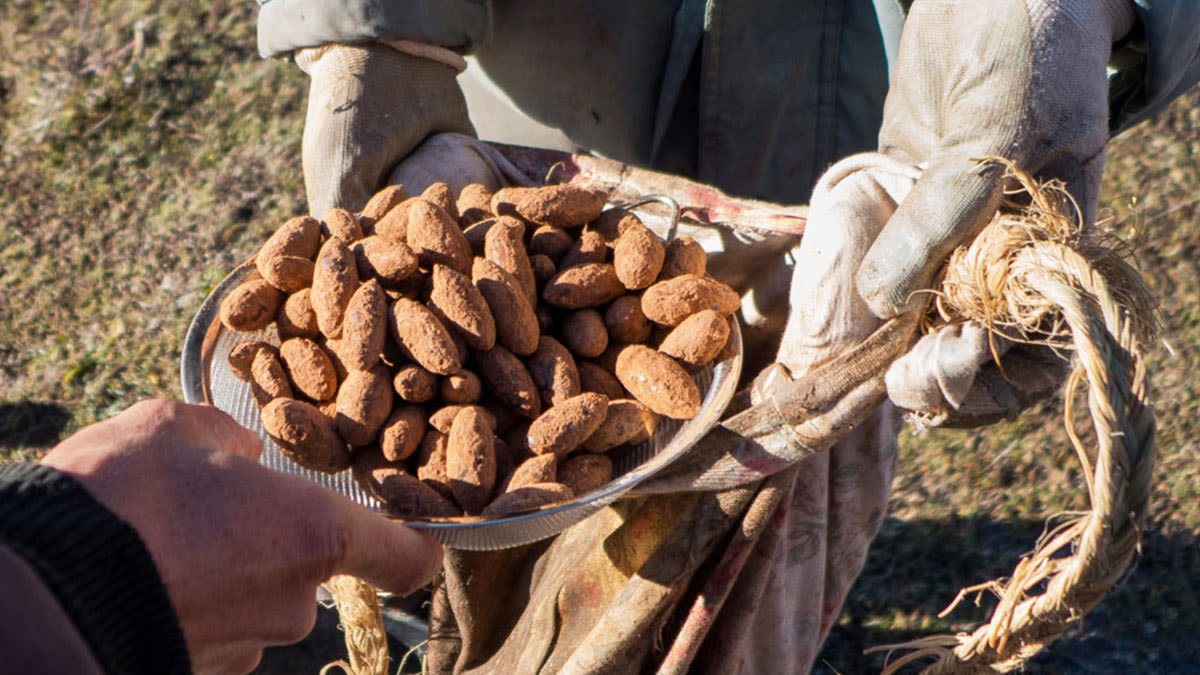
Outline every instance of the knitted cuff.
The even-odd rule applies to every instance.
[[[105,672],[114,675],[144,675],[191,673],[186,643],[164,586],[148,551],[135,531],[97,501],[73,477],[38,464],[0,464],[0,541],[28,561],[37,571],[82,634]]]

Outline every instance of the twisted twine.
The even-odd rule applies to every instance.
[[[989,621],[969,634],[937,636],[871,650],[914,649],[888,665],[885,675],[923,657],[937,657],[924,674],[1010,672],[1042,649],[1097,604],[1125,573],[1140,540],[1150,492],[1155,426],[1142,347],[1154,334],[1153,300],[1138,274],[1124,259],[1121,248],[1084,230],[1070,197],[1059,183],[1039,184],[1009,164],[1009,175],[1029,194],[1031,203],[1018,213],[998,216],[970,246],[952,255],[937,306],[944,320],[974,319],[1009,339],[1039,343],[1074,352],[1075,364],[1065,392],[1067,429],[1087,479],[1091,510],[1044,536],[1033,553],[1020,561],[1008,581],[997,580],[962,590],[943,616],[968,594],[991,589],[1000,599]],[[1090,453],[1073,431],[1073,400],[1086,381],[1089,412],[1095,433],[1096,452]]]

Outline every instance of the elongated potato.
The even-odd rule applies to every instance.
[[[259,350],[263,348],[274,349],[270,344],[260,341],[249,341],[237,344],[229,351],[228,361],[231,372],[239,379],[245,382],[253,382],[253,375],[251,369],[253,361]]]
[[[399,297],[392,306],[390,328],[399,345],[406,355],[428,371],[443,375],[448,375],[458,372],[461,368],[461,362],[458,351],[449,333],[433,312],[419,302]]]
[[[487,232],[484,243],[484,256],[512,275],[525,293],[532,307],[537,305],[537,286],[528,254],[523,242],[525,226],[519,221],[509,217],[501,217]]]
[[[436,263],[446,265],[464,274],[470,274],[472,255],[470,245],[455,219],[452,218],[439,206],[419,198],[413,200],[408,212],[408,219],[406,233],[406,243],[418,257],[423,264],[430,266]]]
[[[524,356],[536,351],[539,332],[539,326],[536,315],[519,283],[513,276],[493,262],[484,258],[475,258],[472,269],[472,280],[486,301],[495,322],[497,341],[513,353]]]
[[[554,338],[544,335],[539,338],[538,348],[528,361],[528,371],[546,406],[556,405],[581,393],[580,378],[574,359],[569,351]]]
[[[459,219],[459,212],[457,206],[457,199],[452,190],[445,182],[438,181],[431,184],[421,193],[420,198],[437,205],[442,208],[451,219],[457,223]]]
[[[396,407],[385,422],[379,434],[379,445],[384,457],[390,461],[402,461],[413,455],[419,447],[426,430],[426,419],[424,411],[420,406],[403,404]]]
[[[543,455],[537,455],[526,460],[517,466],[507,482],[504,492],[512,491],[534,483],[555,482],[557,478],[557,471],[558,459],[553,453]]]
[[[386,512],[392,516],[434,518],[461,516],[461,510],[450,501],[424,482],[408,473],[402,468],[390,463],[373,448],[357,452],[353,467],[356,480],[384,503]]]
[[[613,341],[620,343],[644,343],[649,339],[652,329],[652,324],[642,311],[642,301],[640,296],[634,295],[623,295],[612,302],[605,311],[604,322]]]
[[[531,235],[529,245],[529,254],[534,255],[544,255],[556,263],[561,259],[572,246],[574,241],[566,231],[552,225],[543,225],[536,228]]]
[[[722,351],[730,335],[728,319],[713,310],[702,310],[684,320],[669,333],[659,346],[659,351],[677,359],[686,365],[693,367],[701,367],[713,361]]]
[[[659,414],[676,419],[691,419],[699,412],[701,401],[699,388],[681,365],[668,356],[643,345],[628,345],[617,356],[616,375],[621,384],[637,399]]]
[[[620,207],[614,207],[604,211],[591,223],[587,226],[586,231],[593,231],[599,233],[609,242],[615,242],[624,231],[629,227],[643,224],[632,212]]]
[[[553,454],[561,459],[588,439],[604,421],[607,413],[608,399],[600,394],[589,392],[580,394],[556,405],[543,413],[532,422],[526,436],[526,442],[530,450],[535,454]]]
[[[648,287],[658,278],[665,258],[665,248],[661,240],[645,226],[640,224],[630,224],[617,240],[614,248],[613,265],[618,277],[627,289],[636,290]]]
[[[291,382],[295,389],[314,401],[324,401],[332,399],[337,392],[338,380],[334,366],[328,354],[316,343],[306,338],[293,338],[283,342],[279,349],[280,354]]]
[[[311,286],[314,270],[314,264],[311,259],[295,256],[280,255],[269,258],[257,259],[257,267],[262,277],[275,288],[288,293],[295,292]]]
[[[608,250],[607,242],[602,235],[597,232],[584,230],[577,239],[557,263],[557,268],[561,270],[588,263],[602,263],[606,261]]]
[[[460,412],[468,408],[474,408],[477,414],[484,418],[494,431],[496,424],[496,419],[492,412],[485,407],[471,404],[448,404],[429,415],[428,422],[429,426],[445,434],[449,434],[454,420]]]
[[[496,340],[496,326],[491,309],[480,289],[474,285],[469,277],[442,264],[434,264],[432,271],[432,283],[427,306],[442,322],[447,328],[454,329],[470,348],[478,350],[492,349]]]
[[[263,279],[251,279],[237,286],[222,302],[219,309],[219,316],[222,323],[228,329],[241,332],[253,332],[265,328],[274,319],[283,300],[283,293]]]
[[[252,394],[260,406],[271,400],[279,398],[293,398],[294,394],[285,369],[276,349],[272,347],[268,349],[260,349],[255,353],[251,364],[252,386]]]
[[[547,505],[568,501],[574,497],[574,493],[566,486],[559,483],[535,483],[500,495],[483,510],[482,515],[494,517],[499,517],[534,510]]]
[[[349,246],[355,242],[363,238],[364,234],[361,226],[357,218],[347,210],[339,208],[333,208],[322,217],[322,229],[326,236],[339,238]]]
[[[525,417],[534,418],[540,414],[541,408],[539,395],[530,375],[521,361],[511,352],[501,345],[496,345],[493,349],[476,354],[478,369],[493,395]]]
[[[561,308],[578,309],[602,305],[624,294],[625,289],[612,266],[605,263],[588,263],[559,271],[545,286],[542,296],[547,303]]]
[[[706,269],[707,255],[699,243],[689,236],[681,235],[672,240],[666,247],[664,262],[659,277],[660,281],[688,274],[705,275]]]
[[[736,292],[728,286],[710,278],[692,274],[687,274],[655,283],[644,292],[642,298],[642,309],[645,316],[656,323],[673,326],[677,325],[689,316],[705,309],[711,309],[724,316],[729,316],[736,312],[740,305],[740,298]]]
[[[459,223],[464,229],[471,224],[493,217],[490,207],[490,203],[493,193],[490,189],[480,183],[472,183],[464,186],[459,195],[456,204],[459,215]]]
[[[478,401],[482,393],[482,383],[479,377],[471,371],[464,369],[455,374],[446,377],[441,381],[440,392],[443,401],[453,404],[472,404]]]
[[[312,309],[310,295],[312,289],[306,288],[289,295],[278,310],[275,319],[276,327],[282,340],[294,337],[318,338],[320,333],[315,313]]]
[[[570,351],[582,358],[595,358],[604,352],[608,345],[609,336],[603,316],[594,309],[588,308],[571,312],[563,322],[561,331],[563,342]]]
[[[345,242],[337,238],[329,238],[322,247],[318,255],[313,277],[310,299],[321,333],[330,338],[340,338],[345,308],[359,284],[356,263],[353,256]]]
[[[647,440],[652,436],[657,425],[658,417],[649,407],[639,401],[631,399],[610,400],[606,418],[593,434],[582,444],[583,449],[592,452],[604,452],[627,443],[637,443]]]
[[[407,196],[403,185],[390,185],[375,193],[368,201],[361,211],[362,218],[367,219],[374,223],[382,218],[395,207],[406,200]]]
[[[432,488],[448,500],[454,499],[447,473],[447,435],[436,430],[430,429],[425,433],[420,446],[417,461],[417,476],[424,483]]]
[[[416,364],[409,364],[398,368],[395,372],[393,380],[393,387],[399,397],[403,400],[410,403],[423,403],[432,399],[437,392],[438,380],[436,375]]]
[[[628,395],[620,383],[613,374],[596,364],[589,361],[579,361],[577,365],[582,391],[600,393],[611,399],[621,399]]]
[[[603,486],[613,479],[613,464],[609,456],[597,454],[579,454],[569,458],[561,464],[557,473],[557,480],[571,489],[575,496],[580,496]]]
[[[378,235],[372,235],[356,241],[351,248],[355,256],[358,274],[363,279],[375,277],[382,283],[396,285],[417,270],[419,262],[416,256],[404,242],[390,240]]]
[[[260,260],[267,260],[279,256],[294,256],[313,260],[321,244],[321,227],[319,221],[309,216],[297,216],[284,223],[268,240],[256,256],[256,262]]]
[[[498,215],[517,215],[533,223],[552,225],[565,228],[582,226],[599,216],[607,200],[607,192],[585,188],[575,185],[565,184],[551,186],[502,188],[495,193],[491,202],[491,210]]]
[[[318,409],[305,402],[289,398],[278,398],[264,405],[259,414],[264,428],[288,457],[305,468],[328,473],[335,473],[350,467],[350,453],[334,427],[333,422]]]
[[[490,500],[495,485],[496,471],[493,425],[476,406],[468,406],[458,413],[453,422],[447,443],[447,475],[456,501],[468,514],[476,514],[482,511]]]
[[[368,370],[378,363],[382,352],[387,334],[388,317],[386,295],[377,280],[371,279],[359,287],[352,296],[345,310],[342,333],[343,361],[347,368],[354,370]]]
[[[351,371],[339,388],[337,395],[337,431],[348,444],[358,446],[370,444],[374,441],[392,409],[393,395],[390,375],[385,366],[380,364],[367,371]]]

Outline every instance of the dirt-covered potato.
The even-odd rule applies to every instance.
[[[681,365],[668,356],[643,345],[630,345],[622,349],[617,358],[615,374],[623,386],[637,399],[659,414],[676,419],[692,419],[698,412],[702,403],[699,388]]]
[[[390,461],[402,461],[413,455],[419,447],[426,430],[426,419],[424,410],[419,405],[401,404],[394,409],[381,428],[379,435],[379,445],[384,457]]]
[[[367,491],[384,503],[386,512],[394,516],[435,518],[460,516],[462,511],[450,501],[424,482],[408,473],[401,467],[391,463],[373,448],[357,453],[353,465],[354,475]]]
[[[364,234],[361,225],[356,217],[347,210],[340,208],[333,208],[323,216],[321,224],[323,232],[326,236],[338,238],[349,245],[363,238]]]
[[[264,428],[288,457],[305,468],[328,473],[335,473],[350,467],[350,453],[334,427],[333,422],[317,408],[305,402],[289,398],[276,398],[260,409],[260,419]]]
[[[504,491],[509,492],[536,483],[555,482],[557,478],[558,459],[554,454],[535,455],[518,465],[508,480]]]
[[[652,329],[652,324],[642,311],[642,301],[640,296],[634,295],[623,295],[612,302],[605,311],[604,322],[609,334],[613,341],[620,343],[644,343],[649,339]]]
[[[252,394],[260,406],[268,401],[280,398],[293,398],[294,394],[285,369],[276,349],[259,349],[255,354],[251,363],[252,387]]]
[[[604,263],[589,263],[559,271],[544,287],[542,297],[546,302],[557,307],[577,309],[602,305],[624,294],[625,288],[620,281],[612,265]]]
[[[387,302],[385,293],[376,279],[371,279],[359,287],[352,296],[346,308],[343,323],[341,356],[346,367],[352,370],[368,370],[378,363],[387,337]]]
[[[430,372],[447,376],[461,370],[461,362],[458,351],[449,333],[433,312],[424,305],[416,301],[404,298],[400,298],[393,302],[390,327],[393,335],[405,355]]]
[[[291,382],[295,389],[313,401],[324,401],[332,399],[337,392],[338,382],[335,368],[328,354],[316,343],[306,338],[293,338],[283,342],[278,350]]]
[[[287,293],[295,292],[310,286],[312,282],[314,267],[314,263],[311,259],[294,256],[281,255],[268,258],[258,258],[256,264],[260,274],[266,281],[276,288]]]
[[[574,359],[569,351],[557,339],[544,335],[539,338],[538,348],[527,362],[530,375],[546,406],[556,405],[581,393],[579,374]]]
[[[459,215],[459,223],[464,229],[469,225],[493,217],[490,207],[490,203],[493,193],[490,189],[480,183],[472,183],[465,186],[460,192],[456,204]]]
[[[550,225],[543,225],[536,228],[531,235],[528,249],[531,255],[544,255],[554,262],[560,260],[573,245],[574,239],[566,231],[561,228]]]
[[[406,233],[406,243],[418,257],[422,264],[430,266],[436,263],[445,265],[465,274],[469,274],[471,269],[472,252],[466,237],[458,226],[456,219],[452,219],[440,206],[418,198],[413,200],[408,210],[408,219]]]
[[[645,316],[656,323],[673,326],[677,325],[689,316],[705,309],[711,309],[724,316],[729,316],[736,312],[740,305],[740,298],[736,292],[728,286],[710,278],[692,274],[687,274],[655,283],[644,292],[642,298],[642,309]]]
[[[494,346],[496,339],[496,324],[485,297],[468,276],[441,264],[435,264],[432,269],[431,286],[427,305],[446,327],[454,330],[471,349],[486,350]]]
[[[472,280],[483,296],[495,320],[496,338],[499,343],[514,353],[523,356],[531,354],[537,347],[539,327],[535,312],[516,278],[495,263],[485,258],[475,258],[472,269]]]
[[[281,339],[297,337],[317,338],[320,334],[315,313],[312,308],[310,296],[312,289],[306,288],[289,295],[279,308],[275,318],[275,323]]]
[[[659,276],[660,281],[687,274],[704,275],[706,270],[707,255],[699,243],[689,236],[683,235],[677,237],[667,244],[662,269]]]
[[[419,448],[417,462],[417,476],[424,483],[432,488],[448,500],[454,499],[447,473],[447,434],[429,428],[424,435]]]
[[[469,406],[461,410],[455,418],[448,436],[447,445],[447,476],[456,501],[468,514],[476,514],[482,511],[490,500],[495,485],[496,475],[493,423],[485,417],[481,409],[475,406]]]
[[[560,403],[547,410],[534,420],[526,434],[526,445],[535,454],[553,454],[560,458],[564,457],[590,437],[606,418],[608,399],[602,395],[590,392],[577,395]]]
[[[244,282],[234,289],[222,302],[219,309],[219,316],[222,323],[228,329],[241,332],[253,332],[265,328],[275,317],[283,298],[283,293],[261,278],[256,278]]]
[[[284,223],[268,240],[256,256],[256,261],[268,259],[280,256],[293,256],[313,260],[321,244],[321,227],[319,221],[309,216],[297,216]]]
[[[259,350],[264,348],[275,349],[270,344],[260,341],[241,342],[231,349],[228,356],[228,362],[231,372],[239,379],[245,382],[253,382],[253,377],[251,370],[253,361]]]
[[[314,271],[310,299],[321,333],[330,338],[340,337],[345,308],[359,284],[356,262],[347,245],[339,238],[329,238],[319,251]]]
[[[693,367],[701,367],[713,361],[722,351],[730,335],[728,318],[712,310],[702,310],[684,320],[669,333],[659,346],[659,351],[677,359],[686,365]]]
[[[403,185],[391,185],[375,193],[363,208],[360,215],[364,219],[368,219],[372,224],[378,221],[407,198],[406,192]]]
[[[620,207],[615,207],[604,211],[591,223],[587,227],[587,231],[594,231],[602,235],[608,242],[615,242],[628,227],[643,224],[632,212]]]
[[[617,240],[614,248],[613,265],[618,277],[627,289],[638,290],[650,286],[659,276],[665,258],[665,248],[661,240],[644,225],[637,223],[628,225]]]
[[[513,218],[501,217],[486,233],[484,245],[484,256],[511,274],[519,284],[532,306],[537,305],[537,287],[532,266],[523,239],[525,229],[523,223]]]
[[[541,408],[539,395],[531,377],[523,363],[510,351],[501,345],[496,345],[493,349],[475,354],[479,371],[493,394],[503,402],[512,407],[524,417],[535,418],[540,414]]]
[[[373,224],[373,234],[380,236],[390,241],[407,243],[408,218],[411,208],[418,198],[410,198],[401,201],[393,206],[384,216],[376,220]]]
[[[584,230],[580,235],[557,263],[557,268],[561,270],[589,263],[602,263],[606,261],[608,250],[607,242],[602,235],[597,232]]]
[[[361,279],[378,278],[380,282],[394,285],[404,280],[418,268],[418,258],[405,243],[388,239],[378,235],[372,235],[354,242],[351,248],[355,256],[358,274]]]
[[[530,261],[534,274],[535,281],[538,288],[543,287],[557,272],[556,266],[553,260],[548,256],[544,254],[534,254],[530,256]]]
[[[438,181],[433,183],[422,192],[420,198],[424,200],[437,205],[442,208],[451,219],[457,223],[459,219],[459,212],[457,206],[457,199],[452,190],[445,182]]]
[[[540,225],[547,224],[565,228],[582,226],[600,216],[607,199],[607,192],[585,188],[575,185],[565,184],[551,186],[502,188],[495,193],[491,202],[491,210],[496,214],[518,215],[524,219]]]
[[[424,403],[432,399],[438,390],[438,379],[436,375],[416,364],[409,364],[396,369],[393,379],[393,387],[398,396],[403,400],[410,403]]]
[[[569,314],[562,323],[561,331],[563,342],[570,351],[581,358],[593,358],[603,353],[608,346],[609,336],[603,316],[597,310],[589,308],[575,311]]]
[[[588,361],[577,362],[581,389],[585,392],[594,392],[602,394],[611,399],[620,399],[628,396],[615,375],[596,364]]]
[[[453,404],[471,404],[478,401],[482,393],[482,384],[480,378],[474,373],[465,369],[442,379],[440,390],[442,401]]]
[[[577,454],[563,462],[558,469],[557,480],[571,489],[575,496],[579,496],[600,488],[612,480],[613,476],[613,464],[609,456],[598,454]]]
[[[358,446],[372,443],[392,410],[393,392],[390,374],[384,365],[380,364],[367,371],[351,371],[339,388],[337,394],[337,429],[342,438],[351,445]]]
[[[494,430],[496,425],[496,418],[490,411],[482,406],[470,404],[449,404],[438,409],[427,418],[429,426],[445,434],[449,434],[454,420],[462,410],[469,408],[475,408],[477,413],[484,418]]]
[[[499,517],[534,510],[547,505],[568,501],[574,497],[574,493],[566,486],[559,483],[536,483],[502,494],[490,503],[482,512],[483,516]]]
[[[604,421],[590,437],[582,445],[583,449],[592,452],[604,452],[627,443],[634,444],[647,440],[652,436],[657,425],[658,417],[649,407],[639,401],[631,399],[610,400],[607,415]]]

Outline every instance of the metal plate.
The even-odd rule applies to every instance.
[[[623,494],[680,457],[717,423],[736,390],[743,360],[741,335],[737,322],[731,317],[729,357],[699,372],[694,378],[704,395],[698,416],[686,421],[662,418],[652,439],[640,444],[615,449],[609,453],[614,462],[614,479],[605,486],[566,503],[550,506],[530,513],[496,518],[464,517],[449,519],[398,519],[413,527],[424,529],[450,547],[472,550],[490,550],[518,546],[551,537],[619,498]],[[217,317],[221,301],[243,281],[257,272],[249,262],[235,270],[219,284],[201,306],[188,330],[180,363],[184,400],[190,403],[209,403],[230,414],[241,424],[259,434],[265,442],[261,462],[269,468],[304,477],[340,493],[359,504],[382,513],[382,504],[359,485],[349,470],[334,474],[317,473],[295,464],[282,453],[262,428],[249,385],[235,377],[228,366],[228,353],[239,343],[258,340],[277,345],[281,342],[273,326],[257,333],[242,333],[226,330]]]

